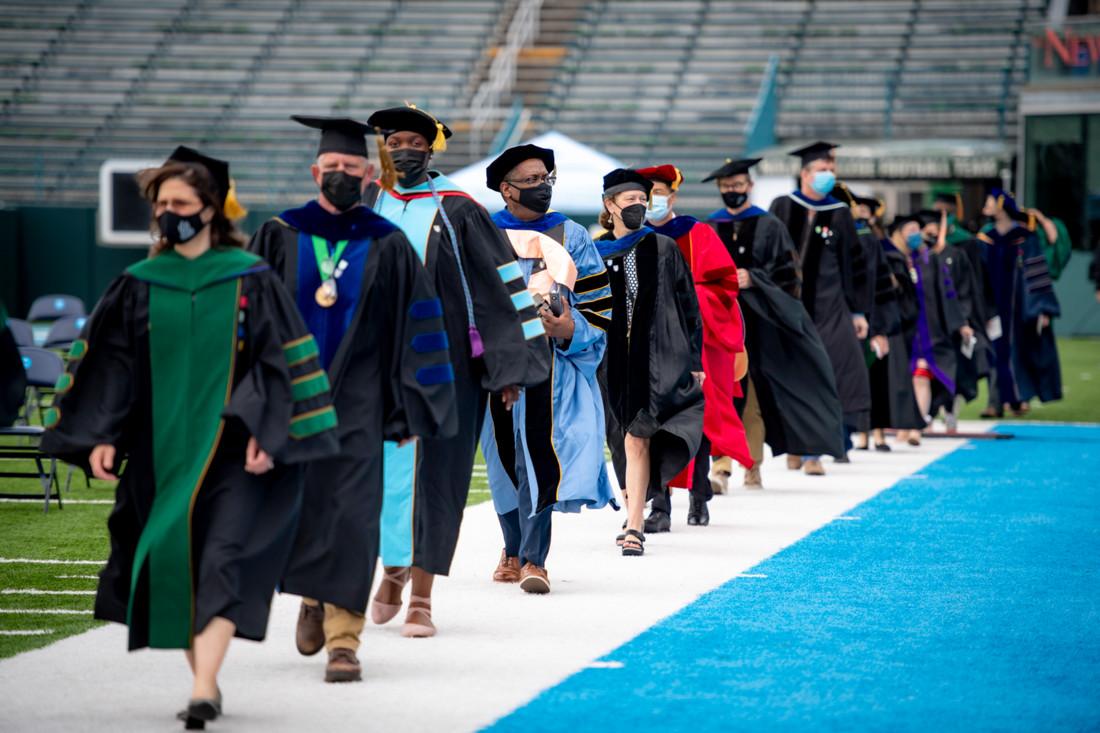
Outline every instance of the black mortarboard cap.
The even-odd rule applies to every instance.
[[[605,196],[613,195],[626,190],[643,190],[648,197],[653,187],[653,182],[639,173],[635,170],[619,168],[612,171],[605,175],[603,179],[603,188]]]
[[[230,189],[229,163],[225,161],[207,156],[192,148],[185,146],[179,146],[168,156],[168,161],[193,165],[198,165],[206,169],[213,179],[218,190],[219,204],[223,206]]]
[[[385,137],[396,131],[411,131],[422,135],[428,142],[432,150],[438,152],[446,149],[446,140],[452,136],[452,131],[445,125],[430,114],[411,105],[376,110],[368,119],[368,124],[373,128],[378,128]]]
[[[799,157],[801,161],[801,165],[805,166],[816,160],[823,159],[832,159],[832,150],[840,146],[835,144],[823,141],[818,141],[811,144],[792,151],[788,155]]]
[[[887,231],[892,234],[903,226],[909,222],[914,222],[921,226],[921,222],[918,216],[912,215],[902,215],[896,217],[890,224]]]
[[[762,160],[761,158],[738,159],[737,160],[727,159],[724,165],[709,174],[702,182],[707,182],[709,181],[741,174],[747,174],[751,168]]]
[[[914,215],[922,227],[923,227],[931,223],[939,223],[941,220],[941,212],[927,209],[918,212]]]
[[[552,172],[555,167],[555,158],[552,150],[529,144],[512,147],[504,151],[488,165],[486,172],[486,185],[491,190],[499,192],[501,184],[504,182],[505,176],[517,166],[526,160],[537,159],[543,162],[548,172]]]
[[[321,138],[317,155],[331,152],[368,157],[365,135],[373,129],[358,121],[344,117],[336,117],[292,115],[291,119],[307,127],[321,130]]]

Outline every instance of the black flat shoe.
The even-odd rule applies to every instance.
[[[709,514],[709,510],[706,503],[702,502],[699,507],[696,508],[696,512],[697,520],[694,526],[708,526],[710,517]]]
[[[846,453],[842,457],[834,458],[834,463],[841,464],[847,464],[851,463],[850,459]]]
[[[671,526],[671,520],[670,515],[664,512],[657,511],[653,511],[648,518],[645,519],[644,526],[644,532],[648,534],[651,533],[659,533],[670,532]]]
[[[187,712],[188,717],[208,722],[216,719],[221,713],[221,705],[219,700],[215,699],[193,699],[189,701]]]
[[[891,448],[888,444],[883,443],[874,445],[877,452],[891,452]]]
[[[687,515],[687,524],[690,526],[698,526],[700,523],[700,515],[698,511],[694,506],[689,511]]]

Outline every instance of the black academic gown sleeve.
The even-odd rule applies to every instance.
[[[549,352],[545,347],[545,337],[535,337],[528,341],[524,336],[523,321],[538,318],[532,306],[517,312],[511,297],[527,287],[521,277],[504,282],[500,269],[516,261],[510,244],[482,206],[462,197],[447,197],[446,201],[458,236],[463,263],[473,302],[475,319],[485,350],[483,360],[485,369],[481,384],[486,390],[497,392],[506,387],[539,384],[549,377]]]
[[[295,304],[274,271],[266,270],[249,277],[247,302],[249,333],[253,347],[251,368],[236,385],[230,400],[223,413],[223,417],[240,419],[262,448],[280,463],[298,463],[335,454],[340,448],[334,431],[330,430],[297,438],[290,433],[291,418],[331,408],[330,386],[316,356],[291,366],[287,361],[283,347],[305,339],[312,339]],[[295,400],[291,382],[309,379],[316,377],[320,392]]]
[[[670,276],[674,285],[675,301],[680,319],[689,338],[691,370],[697,372],[703,371],[702,360],[703,324],[694,283],[689,267],[682,256],[677,258],[669,256]]]
[[[26,386],[26,375],[18,349],[10,329],[7,326],[0,328],[0,427],[10,426],[15,420],[24,402]]]

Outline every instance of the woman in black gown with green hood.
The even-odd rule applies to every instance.
[[[625,535],[620,537],[623,556],[644,554],[643,515],[645,500],[659,492],[694,458],[702,438],[703,418],[702,324],[692,276],[675,240],[643,226],[652,182],[633,170],[616,169],[604,177],[602,225],[609,231],[595,242],[607,268],[612,294],[612,320],[608,333],[608,350],[600,372],[607,410],[607,440],[620,486],[624,487],[628,516]]]
[[[128,268],[109,286],[71,350],[68,371],[59,380],[56,406],[47,411],[42,449],[105,480],[118,480],[115,505],[108,521],[112,549],[97,590],[94,617],[129,625],[129,647],[184,648],[195,677],[185,718],[188,727],[199,727],[222,712],[217,674],[232,636],[263,640],[274,588],[283,570],[296,526],[301,493],[297,469],[286,465],[334,454],[338,449],[327,377],[317,361],[317,347],[277,275],[257,256],[246,252],[225,211],[229,188],[228,165],[181,146],[162,167],[141,173],[138,181],[153,206],[157,239],[149,258]]]

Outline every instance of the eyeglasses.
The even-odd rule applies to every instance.
[[[520,188],[531,188],[539,185],[545,183],[553,187],[557,182],[556,174],[551,173],[546,175],[535,175],[516,180],[510,179],[504,181]]]

